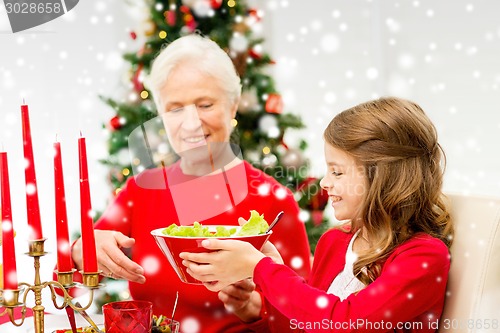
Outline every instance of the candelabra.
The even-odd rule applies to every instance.
[[[33,309],[35,333],[44,333],[44,311],[45,307],[42,304],[42,290],[47,287],[50,289],[52,302],[57,309],[61,310],[68,306],[79,312],[84,311],[90,307],[93,301],[94,295],[94,290],[102,286],[99,282],[99,272],[90,273],[82,272],[83,279],[82,284],[73,282],[73,276],[75,269],[68,272],[60,272],[56,271],[58,281],[41,282],[40,275],[40,257],[45,255],[44,246],[45,239],[29,241],[29,251],[27,255],[34,258],[35,277],[33,285],[23,282],[19,284],[18,289],[12,290],[2,290],[2,297],[0,303],[5,309],[0,315],[1,316],[8,314],[12,324],[16,326],[22,326],[26,318],[27,304],[27,296],[30,291],[34,292],[35,304]],[[78,285],[82,285],[90,290],[89,300],[87,306],[79,307],[72,303],[72,298],[67,290]],[[61,289],[63,301],[59,306],[57,303],[56,289]],[[17,322],[14,316],[14,308],[21,307],[21,317]],[[22,302],[18,301],[22,295]]]

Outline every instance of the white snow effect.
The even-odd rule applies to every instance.
[[[147,256],[142,260],[140,264],[143,268],[149,274],[155,274],[159,271],[160,267],[160,262],[158,258],[154,256],[150,255],[152,256]]]
[[[75,21],[77,17],[76,12],[75,10],[72,10],[66,13],[62,16],[62,19],[69,22],[73,22]]]
[[[192,317],[185,317],[182,321],[180,325],[181,326],[184,333],[196,333],[200,332],[201,327],[200,323],[196,318]]]
[[[298,215],[299,220],[300,220],[305,223],[306,222],[308,221],[310,217],[310,213],[309,212],[305,210],[301,210],[299,213],[299,217]]]
[[[388,90],[392,95],[397,96],[409,96],[411,92],[411,89],[410,84],[407,79],[403,76],[396,73],[393,73],[389,78],[388,86]]]
[[[401,69],[410,69],[414,67],[415,65],[415,59],[414,55],[406,53],[405,54],[401,54],[398,59],[398,63]]]
[[[398,22],[393,18],[387,18],[386,21],[386,25],[390,32],[396,33],[400,31],[401,27],[399,22]]]
[[[324,98],[325,103],[332,105],[336,103],[337,101],[337,96],[333,91],[329,91],[325,93]]]
[[[247,50],[249,41],[248,40],[245,36],[241,34],[236,32],[237,33],[234,33],[229,43],[230,49],[238,53],[243,52]]]
[[[67,242],[58,241],[58,251],[63,252],[65,252],[69,250],[70,248],[70,244],[71,243]]]
[[[105,59],[105,65],[106,69],[111,71],[115,71],[119,70],[122,66],[124,62],[123,57],[122,59],[122,54],[116,51],[113,51],[108,53]]]
[[[275,127],[278,125],[276,117],[266,114],[261,117],[259,121],[259,129],[264,132],[268,132],[271,128]]]
[[[320,41],[320,46],[323,51],[327,53],[334,53],[338,51],[340,47],[340,41],[338,37],[334,34],[327,34],[323,36],[322,37]]]
[[[319,296],[316,301],[316,304],[318,308],[323,309],[327,307],[329,302],[327,297],[325,296]]]
[[[301,269],[303,267],[304,263],[303,259],[301,257],[297,256],[296,256],[292,258],[290,262],[290,266],[294,269]]]
[[[266,196],[270,194],[271,188],[270,184],[266,183],[262,184],[258,187],[258,194],[262,196]]]
[[[34,195],[36,192],[36,187],[33,183],[30,183],[26,184],[26,194],[29,195]]]
[[[94,4],[94,8],[99,12],[103,12],[107,9],[107,5],[105,1],[98,1]]]
[[[10,232],[12,229],[12,222],[8,220],[4,220],[3,222],[2,220],[1,227],[2,225],[2,230],[5,232]]]
[[[369,80],[374,80],[378,78],[379,74],[378,69],[374,67],[367,68],[366,75]]]

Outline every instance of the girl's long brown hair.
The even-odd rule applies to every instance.
[[[354,265],[354,273],[366,286],[380,275],[381,264],[396,247],[409,239],[417,233],[424,232],[441,240],[450,248],[453,237],[453,225],[443,199],[442,189],[445,155],[437,140],[437,133],[434,125],[418,105],[410,101],[389,97],[367,102],[346,110],[334,117],[324,132],[326,142],[350,154],[365,171],[369,183],[363,205],[359,208],[358,216],[351,221],[352,231],[365,226],[370,245],[368,250],[360,254]]]

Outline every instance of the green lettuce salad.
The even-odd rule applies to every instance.
[[[215,231],[207,226],[203,226],[197,221],[191,226],[180,226],[173,224],[162,230],[163,234],[171,236],[190,237],[220,237],[243,236],[257,235],[265,233],[269,226],[265,219],[263,213],[261,216],[256,210],[250,210],[250,218],[241,227],[239,231],[236,227],[231,227],[217,226]]]

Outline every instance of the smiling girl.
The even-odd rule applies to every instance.
[[[311,275],[307,282],[281,263],[280,255],[269,242],[260,253],[247,243],[231,240],[206,240],[203,244],[206,248],[220,251],[209,253],[185,253],[181,255],[191,275],[206,283],[207,288],[214,291],[241,279],[252,277],[266,299],[280,313],[267,313],[260,308],[260,321],[267,322],[269,331],[282,332],[304,330],[308,332],[326,331],[345,332],[434,332],[443,308],[450,261],[449,250],[452,241],[453,229],[449,214],[442,200],[443,162],[444,154],[437,140],[436,129],[421,108],[413,102],[396,98],[383,98],[358,105],[335,116],[324,132],[327,173],[320,185],[329,193],[337,220],[347,220],[342,226],[326,232],[318,243]],[[287,326],[277,319],[281,316],[288,318]]]

